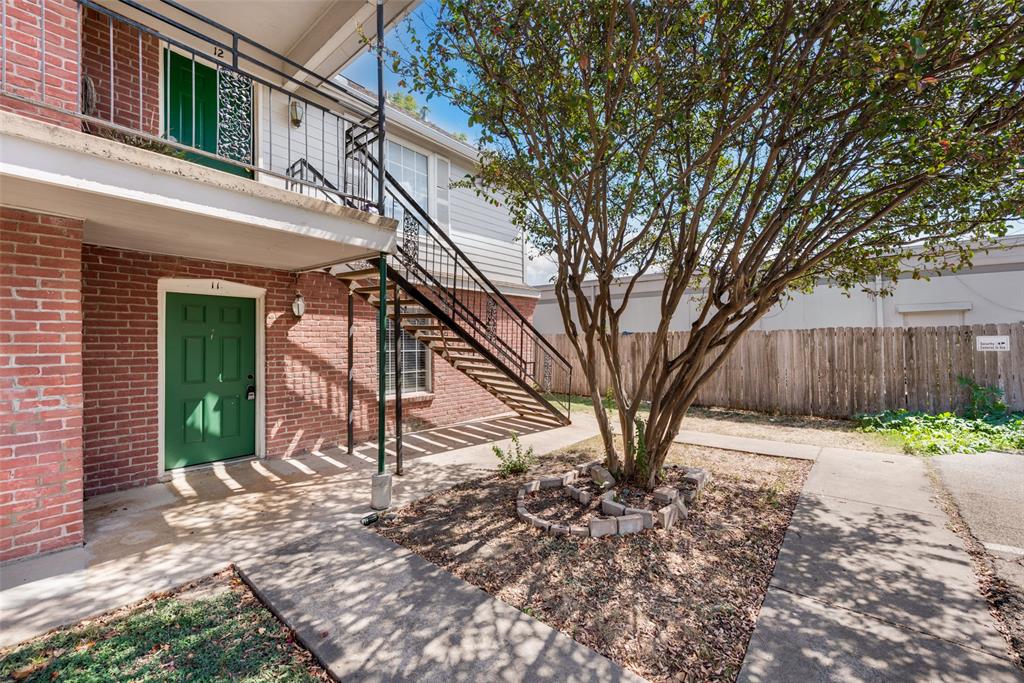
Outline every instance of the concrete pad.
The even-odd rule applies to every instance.
[[[800,683],[842,681],[846,682],[863,681],[952,681],[997,683],[1021,681],[1020,672],[1006,659],[909,629],[902,628],[840,608],[830,607],[812,599],[773,589],[764,602],[738,680],[742,682]]]
[[[251,459],[179,473],[168,482],[93,499],[86,505],[85,547],[12,563],[0,569],[3,584],[0,593],[0,647],[12,645],[51,629],[142,599],[154,591],[166,590],[209,574],[271,548],[314,533],[352,523],[368,512],[370,476],[376,469],[376,459],[331,449],[290,459]],[[465,480],[490,473],[499,465],[488,443],[432,454],[406,455],[406,475],[394,478],[393,505],[401,505]],[[522,435],[523,447],[533,446],[540,455],[593,436],[598,432],[594,418],[580,412],[569,426]],[[372,444],[360,446],[375,454]],[[489,427],[496,419],[481,421]]]
[[[833,606],[845,608],[901,627],[925,631],[933,636],[1000,655],[1006,652],[1006,642],[998,632],[979,589],[972,565],[958,538],[945,527],[945,519],[934,515],[925,515],[835,498],[803,494],[797,506],[779,556],[771,585]]]
[[[643,680],[597,653],[433,565],[418,556],[368,530],[351,527],[315,534],[242,562],[239,567],[247,581],[339,680],[382,681],[637,681]]]
[[[809,460],[815,460],[822,449],[820,446],[803,444],[781,442],[768,440],[685,430],[681,430],[674,439],[675,442],[692,444],[701,446],[754,453],[764,455]]]
[[[926,476],[923,462],[917,457],[824,447],[802,490],[806,493],[825,495],[927,515],[945,516],[934,504],[932,488]]]

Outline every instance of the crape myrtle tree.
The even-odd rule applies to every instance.
[[[558,263],[553,287],[567,330],[588,381],[610,469],[641,485],[653,486],[679,426],[701,387],[753,323],[789,294],[825,280],[850,289],[879,275],[890,285],[911,257],[918,268],[955,268],[970,261],[971,246],[1003,234],[1024,207],[1024,2],[990,0],[788,2],[784,0],[633,2],[626,0],[440,0],[435,20],[412,25],[409,49],[392,57],[408,88],[448,97],[479,128],[483,162],[478,175],[464,181],[491,197],[501,196],[531,244]],[[627,387],[620,363],[620,320],[640,276],[653,271],[665,275],[652,351],[636,387]],[[670,352],[666,343],[672,313],[697,290],[698,311],[681,350]],[[609,369],[621,443],[617,443],[610,412],[603,407],[596,371],[602,361]],[[637,420],[642,397],[651,399],[646,423]]]

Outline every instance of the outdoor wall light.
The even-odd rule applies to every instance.
[[[305,303],[304,298],[301,293],[296,293],[295,297],[292,304],[292,311],[296,318],[300,318],[304,315],[305,309]]]
[[[295,100],[290,100],[288,108],[290,121],[293,126],[294,127],[298,128],[302,123],[304,115],[304,107],[302,102]]]

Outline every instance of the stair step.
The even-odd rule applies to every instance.
[[[482,360],[482,356],[481,356],[475,352],[469,353],[452,353],[450,352],[446,354],[449,359],[467,364],[471,364],[472,362]]]
[[[380,273],[377,268],[369,268],[367,269],[355,270],[336,273],[334,277],[344,280],[353,280],[376,276]]]
[[[554,421],[560,422],[561,421],[549,412],[538,408],[517,408],[515,411],[521,415],[525,414],[539,417]]]

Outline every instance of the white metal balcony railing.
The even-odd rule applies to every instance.
[[[79,106],[71,111],[54,103],[47,76],[47,48],[59,49],[45,30],[47,16],[59,11],[40,0],[39,44],[42,55],[37,81],[29,84],[14,75],[13,46],[8,34],[8,3],[3,3],[0,91],[7,97],[81,120],[84,131],[261,180],[301,193],[330,197],[331,201],[372,212],[378,210],[377,189],[373,179],[372,143],[377,141],[378,102],[359,92],[310,71],[286,57],[174,1],[162,0],[159,11],[133,0],[115,0],[104,6],[88,0],[77,0],[82,28],[77,62],[81,87]],[[299,161],[317,167],[318,175],[295,173]],[[214,98],[204,98],[203,88],[214,89]]]

